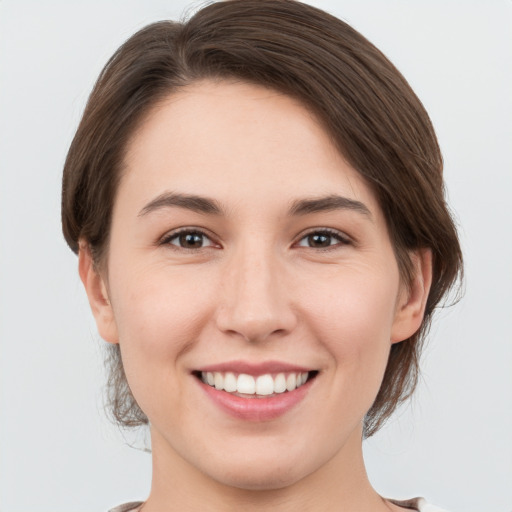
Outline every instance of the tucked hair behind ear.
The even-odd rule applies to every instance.
[[[360,34],[344,22],[316,8],[291,0],[232,0],[208,5],[184,23],[166,21],[153,24],[141,30],[122,45],[105,66],[91,94],[81,122],[70,148],[64,169],[62,201],[63,233],[70,247],[77,253],[79,239],[87,240],[100,270],[107,251],[113,204],[117,187],[122,174],[122,163],[127,143],[144,116],[160,101],[180,88],[203,79],[234,79],[268,87],[298,99],[315,114],[349,163],[362,175],[374,192],[384,213],[404,283],[410,282],[413,271],[409,255],[411,250],[429,248],[433,256],[433,279],[422,327],[412,338],[393,345],[380,391],[365,420],[365,436],[372,436],[403,400],[410,396],[416,386],[421,345],[435,309],[462,271],[462,257],[455,227],[444,199],[442,171],[443,164],[435,133],[426,111],[404,78],[382,53]],[[125,378],[118,345],[110,349],[110,395],[113,415],[120,424],[131,426],[146,423],[147,419],[134,400]]]

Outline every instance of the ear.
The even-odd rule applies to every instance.
[[[432,254],[430,249],[421,249],[412,252],[410,256],[413,264],[414,277],[407,290],[404,290],[399,298],[391,333],[391,342],[396,343],[400,342],[412,336],[420,327],[424,317],[425,308],[431,285],[432,279]]]
[[[106,341],[112,343],[118,343],[118,337],[117,328],[113,312],[112,306],[109,299],[107,286],[105,281],[95,267],[89,245],[86,241],[80,241],[79,248],[79,274],[86,291],[91,309],[96,322],[98,331],[101,337]]]

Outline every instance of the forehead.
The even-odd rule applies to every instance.
[[[124,163],[124,172],[120,186],[120,194],[128,190],[139,195],[142,202],[167,190],[212,196],[231,205],[253,199],[255,203],[273,200],[283,203],[305,196],[340,194],[369,203],[369,209],[378,208],[372,193],[358,173],[347,163],[315,116],[297,100],[273,90],[246,83],[204,81],[188,86],[173,94],[154,107],[141,124],[128,145]]]

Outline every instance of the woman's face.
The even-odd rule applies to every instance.
[[[266,489],[286,486],[348,459],[360,449],[363,417],[374,401],[385,369],[391,344],[412,335],[422,319],[408,310],[411,294],[401,287],[397,265],[383,215],[370,188],[336,150],[323,128],[301,104],[276,92],[248,84],[200,82],[172,95],[148,116],[128,146],[122,178],[115,201],[103,292],[110,298],[94,307],[100,333],[107,341],[120,344],[126,376],[136,400],[150,420],[155,461],[223,483],[249,489]]]

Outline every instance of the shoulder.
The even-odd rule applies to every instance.
[[[415,511],[420,512],[449,512],[445,510],[428,503],[424,498],[414,498],[407,500],[394,500],[390,499],[389,501],[398,506]]]
[[[445,510],[437,507],[428,503],[425,499],[421,498],[414,498],[407,500],[388,500],[396,505],[408,509],[419,512],[448,512]],[[110,509],[109,512],[137,512],[138,508],[144,503],[142,502],[129,502]]]
[[[139,508],[143,503],[144,502],[129,502],[110,509],[109,512],[137,512]]]

